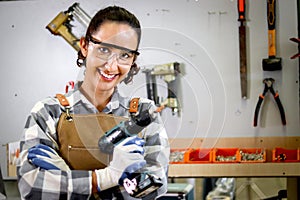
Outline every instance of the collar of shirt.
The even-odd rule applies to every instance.
[[[66,94],[66,96],[71,106],[71,112],[84,114],[85,113],[97,113],[99,112],[95,106],[81,93],[79,89],[82,83],[83,82],[77,82],[75,85],[74,90],[73,90]],[[116,86],[114,92],[110,101],[107,105],[103,110],[102,112],[107,113],[115,114],[116,113],[119,115],[126,115],[127,108],[129,103],[129,98],[123,97],[119,92],[117,87]]]

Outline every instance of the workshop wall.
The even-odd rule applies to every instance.
[[[297,11],[296,0],[278,1],[277,18],[277,55],[282,58],[283,69],[279,72],[273,72],[276,80],[274,87],[278,90],[286,113],[287,125],[282,127],[279,113],[275,103],[269,94],[265,99],[258,127],[252,127],[255,107],[259,96],[263,89],[263,82],[262,59],[267,58],[268,54],[266,8],[266,1],[253,1],[247,0],[246,20],[247,32],[248,86],[248,99],[242,99],[240,88],[238,17],[236,0],[151,0],[124,0],[120,1],[96,0],[83,1],[78,0],[82,9],[92,17],[98,9],[114,4],[123,6],[137,15],[143,25],[143,36],[140,50],[141,54],[136,62],[144,69],[150,68],[154,65],[175,62],[181,62],[181,73],[178,78],[180,82],[178,89],[179,98],[182,109],[179,115],[172,115],[170,109],[165,109],[162,114],[170,138],[219,137],[294,136],[299,135],[299,129],[298,59],[289,59],[298,51],[296,43],[291,42],[288,38],[297,37]],[[47,96],[63,92],[68,81],[81,79],[83,71],[76,66],[77,52],[61,37],[52,35],[45,27],[59,12],[67,10],[75,1],[65,0],[50,1],[44,0],[37,1],[0,1],[0,8],[0,42],[2,50],[0,55],[2,66],[0,70],[1,78],[1,114],[0,118],[1,128],[1,144],[19,140],[26,118],[35,102]],[[121,90],[124,94],[132,96],[146,96],[145,73],[140,73],[129,86],[120,86]],[[6,161],[5,146],[1,146],[0,152],[1,166],[4,176],[6,171]],[[163,98],[167,97],[166,83],[158,77],[159,95]]]

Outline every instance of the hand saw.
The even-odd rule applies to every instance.
[[[241,94],[243,99],[246,99],[247,97],[247,61],[246,42],[246,28],[245,24],[244,24],[246,20],[245,17],[245,0],[238,0],[238,12],[239,16],[238,21],[240,21],[239,32],[239,42],[240,62],[240,69],[241,89]]]

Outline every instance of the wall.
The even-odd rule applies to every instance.
[[[79,0],[80,6],[91,16],[100,8],[113,4],[124,6],[137,15],[143,25],[143,36],[140,50],[141,54],[137,62],[143,69],[148,68],[156,64],[162,64],[176,61],[182,63],[182,72],[180,76],[179,95],[182,111],[179,116],[173,116],[168,108],[162,114],[170,138],[217,137],[292,136],[299,135],[298,59],[293,60],[289,58],[297,52],[297,45],[288,40],[292,37],[297,37],[297,17],[296,0],[278,1],[277,32],[277,54],[282,58],[283,70],[275,75],[277,81],[275,87],[279,92],[287,116],[287,125],[282,127],[279,114],[274,102],[269,95],[265,100],[261,120],[258,127],[252,127],[253,115],[258,96],[263,91],[263,83],[262,59],[268,57],[266,10],[266,1],[253,1],[247,0],[247,19],[248,99],[241,99],[239,72],[239,57],[237,0],[167,0],[161,1],[131,0],[115,1],[93,0],[87,1]],[[34,0],[30,1],[0,1],[0,28],[1,57],[2,65],[0,72],[2,77],[0,86],[2,91],[0,120],[1,126],[1,144],[19,140],[26,118],[35,102],[49,95],[54,95],[59,92],[64,92],[65,85],[68,81],[78,79],[82,71],[75,65],[77,54],[70,45],[60,37],[53,35],[44,27],[60,12],[65,10],[75,2],[65,0],[59,1]],[[144,74],[140,73],[129,86],[120,85],[121,90],[124,94],[134,96],[138,95],[146,96],[145,79]],[[6,163],[5,149],[3,145],[0,150],[1,166],[4,176]],[[165,84],[163,80],[158,79],[160,96],[166,97]]]

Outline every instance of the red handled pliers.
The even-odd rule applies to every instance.
[[[279,98],[279,96],[278,92],[275,92],[273,86],[273,82],[276,81],[272,78],[267,78],[263,80],[265,87],[262,94],[259,97],[259,99],[256,106],[254,117],[254,127],[258,126],[257,125],[257,121],[259,113],[260,108],[265,96],[268,91],[272,94],[277,104],[278,108],[279,109],[282,122],[283,125],[287,125],[286,124],[285,112],[281,102]]]

